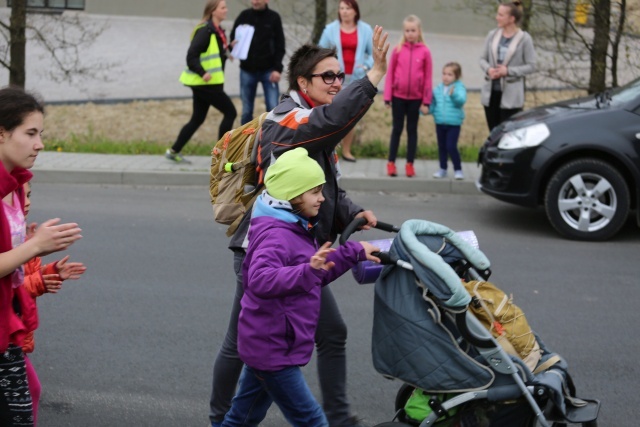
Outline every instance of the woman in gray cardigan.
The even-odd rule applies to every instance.
[[[487,123],[490,130],[516,113],[522,111],[524,104],[524,78],[535,71],[536,61],[536,54],[532,39],[529,34],[518,27],[522,17],[521,3],[517,1],[499,5],[496,16],[497,28],[488,33],[480,61],[480,65],[485,75],[485,80],[481,92],[481,102],[484,106]]]

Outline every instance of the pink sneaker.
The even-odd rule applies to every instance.
[[[396,166],[394,162],[388,162],[387,165],[387,172],[388,176],[394,177],[397,176],[397,171]]]
[[[405,170],[407,178],[408,177],[413,177],[415,176],[415,172],[414,168],[413,163],[406,163]]]

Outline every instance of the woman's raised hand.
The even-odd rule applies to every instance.
[[[390,46],[387,41],[389,33],[383,32],[383,27],[376,25],[373,34],[373,54],[374,64],[367,74],[367,76],[373,85],[377,86],[387,71],[387,54]]]

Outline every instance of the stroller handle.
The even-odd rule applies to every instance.
[[[339,240],[339,244],[342,245],[348,240],[351,235],[361,227],[368,223],[365,218],[360,217],[358,218],[354,218],[345,228],[341,234]],[[389,232],[393,232],[397,233],[400,229],[400,228],[391,224],[385,223],[378,220],[374,228]]]

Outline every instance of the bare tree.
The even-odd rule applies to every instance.
[[[594,9],[594,29],[593,40],[591,46],[590,65],[590,76],[588,89],[589,93],[595,93],[604,91],[606,87],[607,53],[610,42],[609,36],[611,25],[610,19],[611,5],[611,0],[594,0],[592,4]]]
[[[327,4],[326,0],[315,0],[315,16],[313,21],[314,23],[312,35],[312,42],[316,44],[318,43],[320,39],[325,26],[327,21]]]
[[[41,47],[43,64],[45,64],[37,70],[56,82],[73,82],[84,79],[95,79],[108,80],[107,71],[117,64],[99,60],[89,62],[84,59],[82,53],[84,49],[89,49],[100,35],[107,29],[108,23],[97,24],[93,21],[89,22],[83,18],[84,14],[75,12],[66,12],[59,14],[45,14],[27,11],[27,0],[13,0],[11,4],[11,13],[9,19],[5,16],[0,16],[0,65],[9,70],[9,84],[24,87],[26,82],[26,46],[29,41]]]
[[[25,65],[26,47],[26,6],[27,0],[14,0],[8,27],[5,22],[0,21],[2,28],[9,32],[9,46],[10,61],[8,62],[6,56],[6,48],[4,58],[0,58],[0,63],[9,70],[9,84],[24,87],[26,79]]]
[[[626,26],[627,4],[626,0],[622,0],[617,3],[619,16],[617,20],[617,26],[615,31],[613,34],[613,39],[611,42],[612,53],[611,51],[611,65],[612,87],[618,87],[618,67],[620,47],[622,36]]]

